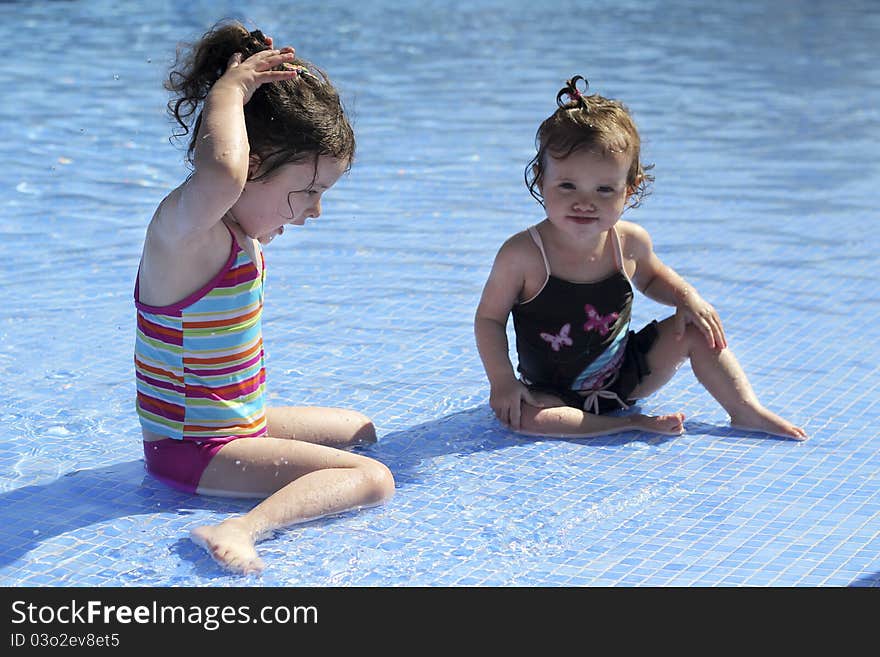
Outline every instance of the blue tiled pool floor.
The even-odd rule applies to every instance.
[[[687,371],[656,399],[657,407],[686,409],[686,435],[674,439],[631,432],[597,439],[559,440],[517,437],[497,424],[484,400],[475,357],[464,349],[458,357],[436,358],[438,365],[467,372],[464,391],[453,382],[389,391],[360,405],[379,419],[380,442],[364,451],[390,465],[399,486],[395,498],[386,506],[297,526],[260,545],[268,567],[260,577],[230,577],[185,537],[189,527],[247,510],[252,503],[182,495],[145,476],[133,421],[122,421],[126,434],[92,464],[55,474],[40,471],[39,455],[19,460],[18,471],[36,481],[10,488],[2,494],[2,582],[22,586],[186,585],[201,586],[251,585],[482,586],[490,585],[607,586],[876,586],[880,580],[878,560],[880,497],[878,437],[871,428],[877,385],[868,369],[849,368],[851,389],[821,394],[822,380],[794,395],[811,438],[801,443],[729,429],[722,413]],[[767,403],[793,395],[782,372],[757,378],[755,386],[779,390]],[[862,402],[858,414],[846,408],[853,389],[863,389]],[[826,417],[810,415],[837,406],[845,410]],[[433,413],[445,397],[449,410]],[[749,361],[767,363],[754,354]]]
[[[264,329],[270,403],[353,407],[373,417],[381,440],[361,451],[389,465],[398,492],[387,505],[296,526],[259,545],[268,568],[260,576],[230,576],[187,538],[189,528],[246,511],[254,502],[183,496],[145,475],[134,408],[132,287],[145,227],[156,204],[184,175],[179,151],[168,145],[161,77],[177,42],[198,35],[215,17],[213,3],[166,3],[157,7],[128,2],[0,4],[0,35],[11,51],[32,52],[31,29],[39,25],[46,53],[65,52],[64,58],[1,69],[0,176],[0,586],[877,586],[880,582],[880,294],[877,283],[876,152],[880,80],[874,42],[880,15],[872,0],[825,8],[823,3],[732,3],[706,13],[692,1],[571,3],[555,14],[532,2],[457,2],[441,13],[435,3],[375,2],[355,11],[341,0],[271,9],[244,0],[241,14],[329,69],[354,113],[359,152],[353,171],[326,195],[322,219],[278,239],[266,251],[268,275]],[[632,432],[590,440],[530,439],[510,433],[494,420],[472,332],[473,313],[495,252],[508,235],[542,219],[521,181],[537,125],[552,109],[560,82],[584,73],[598,91],[625,99],[639,123],[657,182],[644,205],[626,216],[649,229],[657,252],[719,309],[733,349],[765,405],[806,428],[811,438],[803,443],[728,428],[726,415],[684,367],[670,384],[640,406],[647,413],[683,411],[686,435],[670,438]],[[634,327],[670,312],[637,296]],[[119,53],[110,69],[85,66],[98,48]]]

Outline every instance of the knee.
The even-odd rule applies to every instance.
[[[384,503],[393,497],[395,490],[395,483],[394,478],[389,468],[382,463],[368,458],[360,467],[361,472],[366,480],[367,496],[367,505],[376,505]]]
[[[680,358],[684,358],[689,357],[694,349],[699,349],[701,342],[705,344],[705,338],[699,329],[694,325],[689,323],[685,325],[685,328],[682,334],[678,334],[677,329],[670,316],[670,322],[667,328],[668,336],[665,344],[672,350],[678,350]]]
[[[352,430],[350,444],[353,445],[375,443],[377,439],[375,426],[370,418],[363,414],[356,411],[350,411],[346,420],[351,426]]]
[[[685,328],[684,337],[685,342],[690,345],[697,343],[701,340],[705,342],[702,332],[693,324],[688,323]]]
[[[698,328],[691,323],[686,326],[684,337],[681,341],[686,349],[685,354],[690,357],[695,353],[708,352],[714,351],[709,344],[706,335]]]

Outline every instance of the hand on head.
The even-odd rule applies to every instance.
[[[296,78],[300,73],[299,69],[277,68],[285,63],[292,62],[295,57],[295,50],[288,46],[279,50],[269,49],[258,52],[245,59],[240,52],[234,53],[229,59],[226,71],[217,84],[225,83],[238,85],[242,92],[245,104],[249,101],[255,91],[263,84]]]

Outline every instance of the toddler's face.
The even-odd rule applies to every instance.
[[[233,216],[247,235],[266,245],[283,232],[285,224],[304,225],[307,218],[317,218],[321,213],[321,201],[324,192],[335,184],[347,168],[346,163],[328,156],[319,156],[316,171],[314,160],[284,165],[266,180],[247,182],[241,196],[232,209]]]
[[[568,232],[597,232],[607,230],[618,221],[624,209],[628,194],[627,177],[630,166],[630,156],[623,153],[605,153],[589,150],[579,150],[563,158],[558,158],[548,155],[544,164],[544,172],[541,189],[548,218],[555,225]]]

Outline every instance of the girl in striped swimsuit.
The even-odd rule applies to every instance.
[[[180,491],[203,494],[265,498],[247,514],[193,530],[191,536],[223,566],[241,573],[258,572],[263,566],[254,544],[280,528],[318,517],[382,503],[394,493],[391,471],[378,461],[339,449],[376,440],[372,421],[358,412],[330,408],[266,407],[264,358],[261,329],[265,267],[261,248],[283,232],[286,224],[300,225],[320,215],[322,196],[351,165],[356,143],[338,95],[322,71],[295,56],[292,48],[275,49],[270,37],[228,21],[215,26],[179,60],[166,85],[175,95],[168,108],[190,139],[187,158],[194,168],[190,176],[161,202],[148,227],[135,287],[137,318],[135,357],[137,399],[147,471]]]

